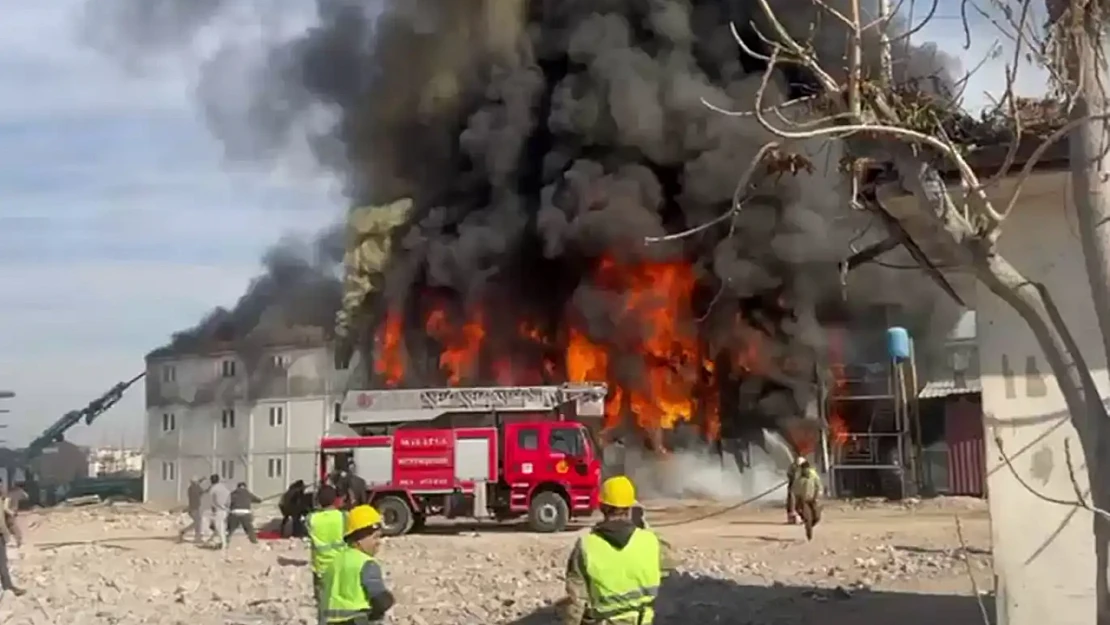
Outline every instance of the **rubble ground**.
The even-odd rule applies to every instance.
[[[649,505],[649,520],[675,549],[681,568],[663,584],[656,623],[801,624],[896,623],[903,625],[982,622],[982,610],[992,615],[988,519],[983,501],[958,499],[941,499],[897,505],[873,502],[829,502],[813,543],[805,543],[800,526],[786,526],[781,508],[722,511],[720,504]],[[20,598],[5,592],[0,601],[0,622],[13,625],[28,623],[241,625],[314,622],[307,546],[298,540],[261,541],[256,547],[238,533],[225,553],[175,541],[183,515],[121,505],[35,511],[21,517],[28,545],[10,550],[15,581],[29,592]],[[380,557],[398,602],[390,622],[407,625],[472,624],[541,625],[559,623],[551,606],[562,594],[562,573],[576,533],[540,535],[509,526],[432,524],[426,533],[387,540]],[[955,528],[959,517],[963,546]],[[714,513],[710,518],[676,525]]]

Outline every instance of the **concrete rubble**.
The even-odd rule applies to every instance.
[[[294,540],[265,541],[254,547],[238,534],[227,553],[175,542],[181,515],[147,510],[139,506],[117,505],[37,512],[22,519],[30,544],[10,551],[16,581],[29,592],[21,598],[5,593],[0,600],[0,623],[47,625],[61,623],[132,625],[312,624],[314,617],[305,544]],[[991,576],[984,515],[960,508],[962,514],[980,514],[964,528],[977,544],[960,547],[950,533],[951,514],[916,515],[888,505],[874,521],[867,510],[830,508],[817,540],[806,545],[798,528],[782,525],[780,510],[739,513],[659,530],[675,547],[682,566],[666,584],[658,605],[660,624],[696,621],[706,623],[838,623],[830,609],[846,609],[844,623],[856,622],[878,590],[973,594],[967,571],[969,563],[982,590]],[[389,540],[380,556],[399,602],[390,622],[411,625],[499,623],[533,625],[557,623],[552,607],[562,594],[562,573],[574,534],[538,535],[503,527],[439,527],[429,533]],[[681,521],[689,512],[684,507],[673,520],[656,512],[660,525]],[[892,514],[902,515],[913,528],[901,532]],[[836,515],[853,515],[840,524]],[[899,625],[914,622],[899,616]]]

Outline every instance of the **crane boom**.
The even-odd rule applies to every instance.
[[[102,395],[93,400],[83,409],[69,411],[47,428],[26,447],[23,453],[25,462],[29,462],[41,454],[45,449],[54,444],[63,441],[65,433],[83,419],[87,425],[91,425],[94,420],[120,401],[124,392],[146,375],[145,371],[128,380],[118,383]]]

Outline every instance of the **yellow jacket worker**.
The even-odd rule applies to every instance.
[[[307,520],[307,527],[310,544],[314,597],[319,605],[321,601],[322,583],[323,575],[340,551],[346,548],[343,538],[344,532],[344,512],[338,509],[339,499],[334,488],[324,484],[317,493],[317,500],[322,509],[311,513]]]
[[[604,519],[577,542],[568,560],[566,576],[566,599],[562,602],[563,625],[578,625],[582,623],[624,625],[650,625],[654,619],[654,604],[664,572],[673,568],[668,552],[670,548],[650,530],[638,528],[631,518],[631,512],[636,503],[635,487],[626,476],[617,476],[605,481],[602,486],[601,509]]]
[[[323,619],[326,623],[340,623],[359,624],[380,622],[395,602],[394,597],[385,584],[381,568],[374,557],[381,543],[381,517],[377,510],[367,505],[360,505],[350,510],[347,517],[344,539],[348,547],[340,551],[325,573],[323,581],[324,590]]]

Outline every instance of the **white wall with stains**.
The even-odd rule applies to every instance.
[[[1046,501],[1045,497],[1072,501],[1076,498],[1065,454],[1065,441],[1069,441],[1073,472],[1078,483],[1086,490],[1085,460],[1062,397],[1031,331],[1015,312],[981,285],[977,293],[978,325],[986,434],[988,483],[997,589],[999,625],[1087,625],[1095,622],[1094,578],[1095,574],[1091,514],[1085,510]],[[1046,283],[1082,349],[1104,398],[1110,395],[1105,359],[1083,266],[1074,213],[1067,200],[1067,181],[1061,174],[1043,174],[1029,186],[1020,203],[1004,225],[1000,245],[1001,253],[1030,279]],[[1010,458],[1011,470],[1002,456]]]

